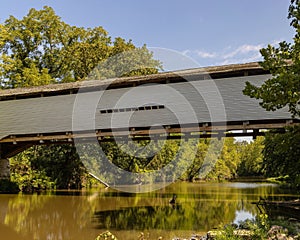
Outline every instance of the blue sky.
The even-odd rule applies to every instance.
[[[181,55],[193,58],[199,66],[206,66],[250,62],[260,60],[259,49],[269,44],[274,44],[284,40],[291,42],[294,34],[293,30],[289,25],[289,20],[287,19],[289,0],[175,0],[68,0],[2,0],[0,6],[0,22],[2,23],[11,15],[20,18],[27,14],[30,8],[41,9],[44,5],[51,6],[64,21],[71,25],[87,27],[103,26],[113,38],[119,36],[127,39],[132,39],[134,44],[138,46],[145,44],[152,49],[168,49]],[[175,68],[188,68],[182,65]]]

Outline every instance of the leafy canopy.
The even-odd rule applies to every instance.
[[[265,174],[269,177],[288,176],[288,181],[293,184],[294,187],[300,188],[300,149],[299,145],[300,139],[300,127],[298,126],[286,128],[286,133],[283,134],[279,133],[270,133],[266,135],[265,144],[265,148],[263,151],[264,156],[263,158],[263,162]]]
[[[46,6],[41,10],[31,9],[27,15],[20,20],[11,16],[2,24],[0,24],[0,86],[6,88],[11,88],[43,85],[52,83],[77,81],[87,78],[105,78],[117,75],[118,77],[122,76],[148,74],[156,73],[161,67],[160,62],[153,59],[152,53],[147,50],[146,46],[139,48],[133,45],[132,41],[126,41],[118,36],[113,42],[108,34],[109,33],[99,26],[94,28],[84,28],[75,26],[71,26],[64,22],[57,16],[52,8]],[[104,68],[107,60],[126,51],[134,51],[128,55],[123,55],[121,63],[120,61],[109,71]],[[131,72],[123,72],[124,66],[130,66]],[[96,74],[94,70],[100,63],[101,69],[97,69]],[[108,67],[111,67],[111,59]],[[119,58],[114,57],[115,60]]]
[[[289,9],[288,18],[292,20],[290,24],[295,30],[294,43],[287,43],[286,41],[280,42],[278,48],[270,45],[266,48],[261,49],[260,51],[264,59],[261,65],[264,69],[269,70],[273,76],[272,78],[267,80],[262,86],[255,86],[248,82],[247,82],[243,93],[253,98],[262,99],[261,106],[267,110],[271,110],[273,111],[287,106],[293,117],[300,116],[300,0],[292,0]]]

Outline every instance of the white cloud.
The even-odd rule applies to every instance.
[[[200,50],[186,50],[182,52],[182,54],[188,56],[192,55],[193,56],[195,55],[201,58],[214,58],[216,57],[216,53],[213,53]]]
[[[229,46],[218,52],[214,52],[206,51],[202,49],[198,50],[199,49],[193,50],[189,49],[182,52],[185,56],[188,56],[194,59],[198,62],[203,66],[216,65],[222,65],[238,63],[243,63],[261,61],[262,59],[261,55],[259,50],[267,46],[268,44],[245,44],[235,47]],[[278,40],[274,40],[270,45],[279,45],[277,44],[282,41]]]
[[[245,55],[239,54],[241,55],[237,54],[233,56],[235,57],[224,57],[222,61],[217,62],[216,66],[217,65],[223,65],[239,63],[245,63],[261,61],[262,59],[262,57],[258,50],[257,52],[252,52],[252,54],[243,54]]]
[[[200,50],[196,51],[196,53],[199,57],[204,58],[215,58],[216,57],[216,53],[212,53],[203,51],[198,51]]]
[[[263,46],[262,44],[256,45],[249,45],[245,44],[245,45],[240,46],[234,50],[222,56],[223,59],[232,58],[238,55],[243,55],[248,54],[252,52],[259,52],[260,49],[264,47]]]

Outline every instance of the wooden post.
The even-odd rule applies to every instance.
[[[4,158],[5,159],[0,159],[0,179],[9,179],[10,177],[10,171],[9,160]]]

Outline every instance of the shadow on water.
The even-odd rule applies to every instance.
[[[97,228],[101,229],[124,230],[133,230],[158,229],[170,230],[175,229],[187,230],[196,229],[200,228],[198,219],[194,218],[187,224],[187,220],[185,216],[185,211],[182,205],[176,205],[172,206],[153,207],[151,206],[141,207],[131,207],[118,210],[98,212],[94,213],[98,224]]]

